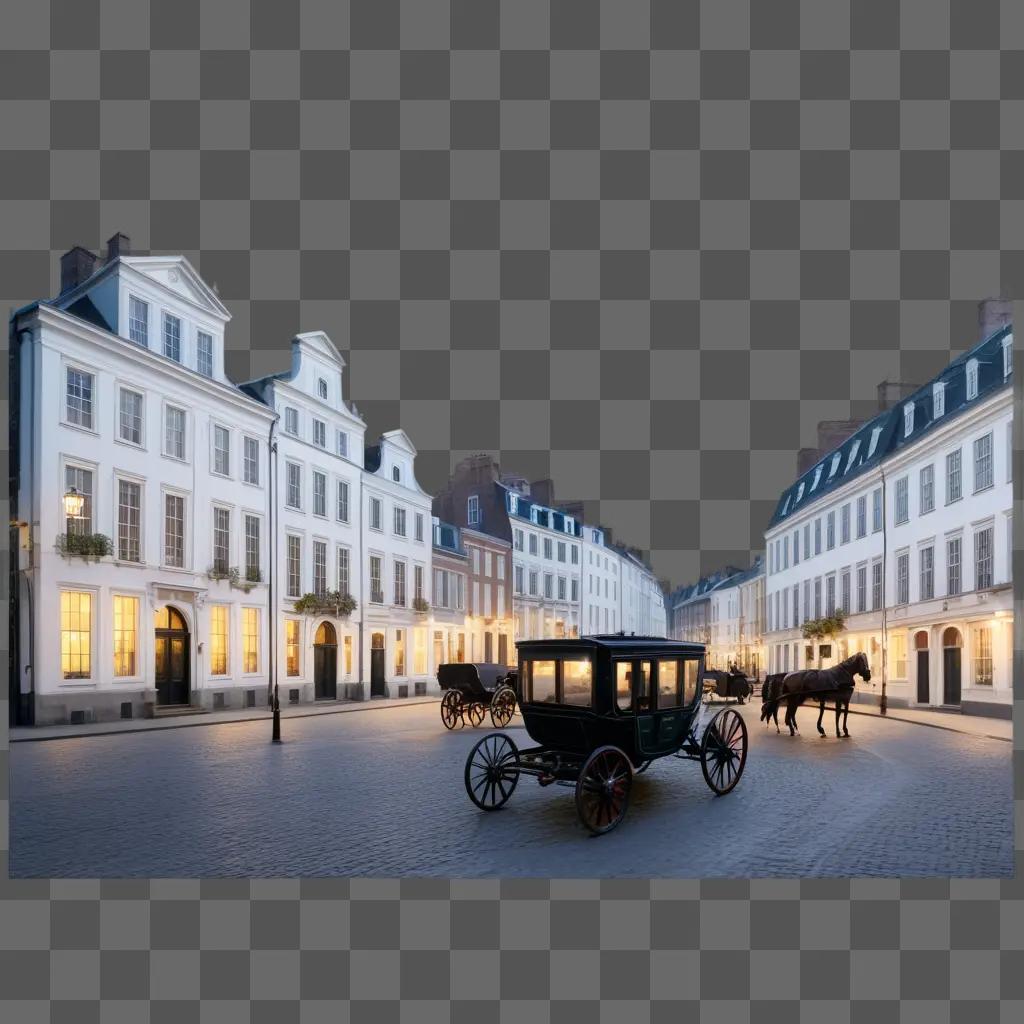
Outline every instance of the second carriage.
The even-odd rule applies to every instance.
[[[503,728],[508,725],[516,711],[516,669],[492,663],[442,663],[438,668],[437,679],[444,694],[441,703],[441,720],[448,730],[461,728],[467,724],[473,727],[481,725],[488,712],[494,728]]]

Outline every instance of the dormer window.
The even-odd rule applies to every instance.
[[[870,458],[874,453],[883,427],[878,426],[873,429],[869,446],[867,457]]]
[[[318,392],[320,399],[326,401],[328,396],[328,388],[327,381],[323,378],[318,379]]]
[[[1013,337],[1011,333],[1002,340],[1003,354],[1003,370],[1004,380],[1008,378],[1012,372],[1012,355]]]
[[[968,400],[976,398],[978,393],[978,363],[976,359],[972,359],[968,361],[966,368],[966,392]]]
[[[401,471],[399,465],[394,465],[392,468],[392,480],[397,483],[401,481]]]
[[[179,318],[164,312],[163,319],[163,354],[167,357],[179,362],[181,361],[181,322]]]
[[[285,412],[285,432],[294,436],[298,436],[298,413],[297,409],[290,407],[286,407]]]
[[[213,377],[213,339],[211,335],[200,331],[197,335],[197,371],[201,374],[207,377]]]
[[[938,419],[944,415],[945,398],[945,384],[941,382],[933,384],[933,419]]]
[[[148,347],[148,319],[149,308],[147,303],[131,295],[129,301],[129,339],[143,347]]]
[[[786,515],[789,507],[791,495],[787,493],[784,503],[783,507],[780,514],[782,516]]]
[[[836,473],[839,467],[842,457],[841,452],[836,452],[833,456],[829,474],[829,479],[831,479]]]
[[[816,468],[814,477],[809,490],[813,491],[817,486],[820,480],[821,475],[823,467],[820,465]]]
[[[858,439],[853,442],[850,449],[848,461],[844,473],[848,473],[854,462],[859,451],[860,439]]]
[[[904,436],[909,437],[914,428],[914,418],[915,406],[912,401],[904,406]]]
[[[478,495],[470,495],[467,500],[467,522],[469,526],[474,526],[479,524],[480,520],[480,516],[479,499]]]
[[[796,501],[797,503],[801,500],[804,493],[804,484],[802,481],[798,486]]]

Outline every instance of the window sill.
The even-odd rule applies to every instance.
[[[61,425],[74,431],[86,434],[92,436],[99,436],[99,430],[95,428],[73,423],[66,420],[62,420]]]
[[[115,443],[131,449],[145,453],[148,450],[143,443],[138,443],[119,437],[114,438]]]

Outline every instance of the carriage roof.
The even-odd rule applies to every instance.
[[[444,663],[438,666],[437,676],[441,689],[456,689],[468,694],[487,694],[502,681],[509,670],[509,667],[494,663],[468,663]]]
[[[583,646],[610,652],[618,656],[629,654],[644,654],[649,653],[667,655],[689,653],[705,653],[705,645],[697,642],[670,640],[663,637],[616,634],[599,634],[570,639],[541,639],[516,641],[516,646],[520,653],[526,655],[548,652],[554,654],[560,651],[577,651]]]

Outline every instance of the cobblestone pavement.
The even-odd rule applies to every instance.
[[[499,813],[481,813],[469,801],[462,782],[466,753],[486,729],[445,732],[435,704],[285,721],[284,745],[270,745],[270,721],[16,745],[12,749],[11,874],[23,877],[149,877],[372,875],[595,877],[1009,875],[1012,870],[1011,744],[997,740],[851,714],[851,739],[817,738],[812,710],[801,712],[802,735],[792,738],[758,724],[758,703],[743,708],[752,741],[745,774],[731,795],[713,798],[697,763],[664,758],[635,780],[628,816],[614,833],[591,839],[577,822],[571,788],[542,788],[526,777]],[[507,731],[520,747],[530,743],[518,715]]]

